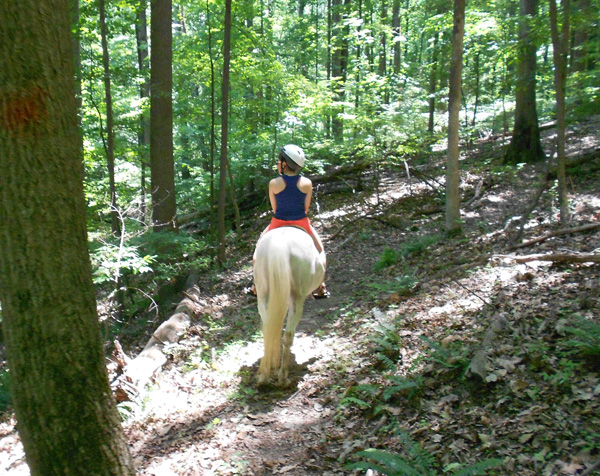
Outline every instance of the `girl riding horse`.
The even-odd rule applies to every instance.
[[[269,182],[269,196],[274,215],[269,226],[262,232],[260,240],[267,231],[286,226],[293,226],[305,230],[312,238],[319,253],[324,253],[323,244],[318,234],[311,225],[307,214],[311,203],[313,187],[310,179],[299,174],[305,162],[305,155],[303,149],[296,145],[290,144],[282,147],[277,163],[278,177]],[[312,294],[317,299],[330,297],[324,282]],[[255,294],[255,286],[250,291]]]

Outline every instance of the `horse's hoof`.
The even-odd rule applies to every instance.
[[[287,387],[291,385],[291,382],[289,378],[288,379],[289,373],[287,372],[279,372],[278,375],[278,386],[283,387]]]
[[[260,386],[265,385],[268,381],[270,379],[263,374],[258,374],[257,377],[257,385]]]

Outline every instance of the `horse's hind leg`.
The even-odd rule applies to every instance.
[[[289,385],[289,367],[292,359],[291,350],[294,338],[295,330],[302,316],[305,298],[296,298],[293,303],[293,307],[289,310],[286,327],[283,338],[283,344],[281,366],[279,370],[278,377],[279,385],[285,386]]]

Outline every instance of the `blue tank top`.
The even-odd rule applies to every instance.
[[[275,195],[277,205],[277,209],[275,214],[275,218],[289,221],[302,219],[307,217],[305,210],[305,203],[306,193],[301,192],[297,186],[300,175],[289,176],[284,174],[281,176],[285,182],[286,186],[284,190]]]

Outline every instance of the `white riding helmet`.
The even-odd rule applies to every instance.
[[[305,162],[305,155],[303,149],[296,145],[289,144],[284,146],[281,150],[281,154],[286,161],[290,161],[299,167],[303,167]]]

